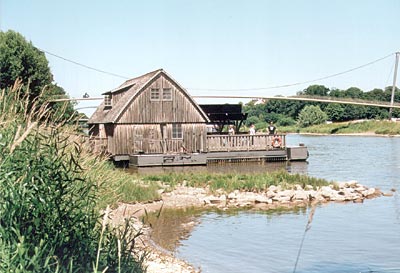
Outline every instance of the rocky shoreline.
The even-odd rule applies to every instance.
[[[231,208],[253,208],[263,210],[285,207],[307,206],[311,204],[333,202],[348,202],[361,203],[365,200],[382,196],[392,196],[393,192],[384,193],[376,188],[369,188],[360,184],[355,181],[334,183],[330,185],[317,188],[307,185],[304,188],[300,185],[295,185],[290,189],[279,186],[270,186],[267,190],[259,192],[248,192],[236,190],[233,192],[228,193],[222,190],[218,190],[213,193],[207,188],[194,188],[181,185],[171,191],[161,192],[161,200],[149,203],[128,204],[122,203],[112,212],[112,218],[114,223],[120,223],[126,218],[134,219],[138,229],[142,230],[143,234],[140,239],[140,248],[147,253],[145,265],[148,273],[170,273],[177,272],[186,273],[201,272],[201,270],[195,268],[184,261],[175,258],[173,254],[163,250],[155,245],[150,238],[151,228],[142,224],[141,219],[144,214],[160,211],[164,208],[173,208],[175,209],[193,207],[206,208],[214,207],[225,210]]]

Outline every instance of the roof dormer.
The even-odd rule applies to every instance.
[[[104,97],[104,105],[106,109],[112,108],[112,95],[110,94],[105,94]]]

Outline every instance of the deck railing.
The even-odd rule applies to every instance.
[[[286,136],[282,134],[274,136],[266,134],[258,134],[254,135],[244,134],[238,134],[234,135],[207,135],[206,150],[208,152],[235,151],[254,151],[269,150],[286,147]],[[161,153],[176,152],[178,153],[186,151],[183,145],[183,140],[168,140],[168,141],[142,139],[139,141],[135,141],[134,146],[135,153]],[[107,152],[107,138],[92,137],[91,139],[92,147],[94,152]],[[277,137],[281,140],[279,145],[274,145],[274,138]]]
[[[235,135],[207,135],[207,152],[232,151],[250,151],[265,150],[269,150],[286,147],[286,140],[285,135],[280,134],[275,136],[264,134],[249,135],[247,134],[239,134]],[[274,137],[280,138],[280,145],[274,144]]]

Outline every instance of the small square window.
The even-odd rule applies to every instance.
[[[181,139],[183,138],[182,125],[183,124],[172,124],[172,138],[175,139]]]
[[[163,91],[163,100],[166,101],[172,100],[172,89],[170,88],[164,88]]]
[[[107,107],[111,107],[112,105],[111,95],[105,95],[104,98],[104,106]]]
[[[153,100],[160,100],[160,91],[157,87],[157,90],[156,88],[152,88],[151,91],[150,99]]]

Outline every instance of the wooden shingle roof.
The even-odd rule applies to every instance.
[[[207,116],[200,107],[190,96],[183,87],[182,87],[175,81],[162,69],[159,69],[154,71],[150,72],[138,77],[130,79],[126,81],[118,87],[114,89],[107,92],[103,93],[103,95],[112,95],[118,93],[124,93],[117,103],[110,108],[105,107],[104,100],[100,105],[88,121],[88,124],[98,124],[115,123],[124,111],[130,104],[135,97],[150,84],[160,75],[162,74],[168,78],[176,84],[186,95],[192,102],[198,110],[207,123],[209,120]]]

